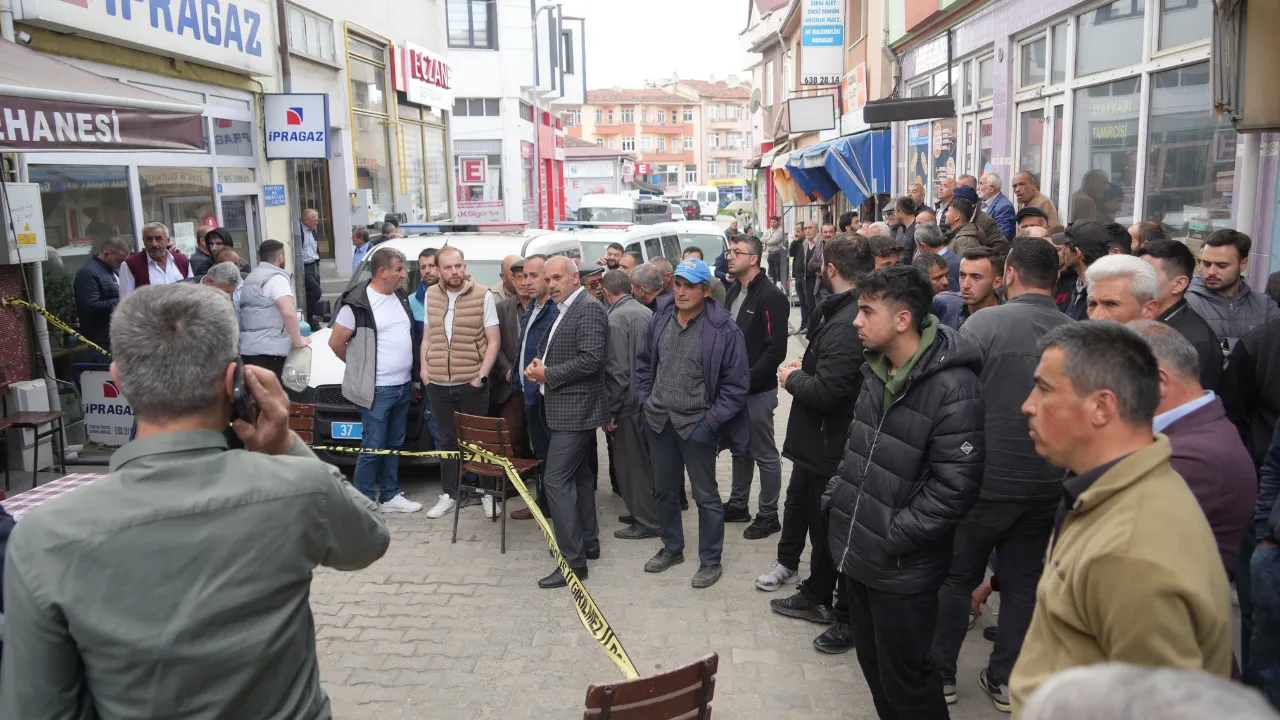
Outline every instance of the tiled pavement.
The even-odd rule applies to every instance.
[[[348,573],[319,569],[311,586],[322,678],[338,718],[580,718],[587,685],[617,679],[618,673],[580,624],[565,590],[541,591],[534,582],[553,568],[541,535],[531,521],[508,521],[508,552],[499,554],[498,526],[484,519],[479,505],[463,509],[457,544],[450,544],[451,519],[428,520],[422,513],[391,517],[392,543],[386,556],[365,571]],[[770,718],[875,718],[874,708],[853,653],[829,657],[814,650],[810,642],[824,627],[772,614],[767,601],[795,587],[771,594],[755,590],[753,580],[773,564],[777,535],[756,542],[742,539],[743,524],[727,525],[722,579],[709,590],[693,590],[688,583],[696,567],[696,507],[685,514],[687,562],[659,575],[643,573],[643,563],[661,546],[657,540],[623,541],[611,537],[624,503],[609,491],[604,441],[600,442],[602,489],[597,495],[603,558],[591,563],[587,586],[643,676],[682,665],[713,651],[721,655],[714,705],[717,719]],[[1002,718],[975,683],[990,646],[979,633],[991,619],[984,615],[968,639],[961,657],[960,702],[950,708],[953,719]],[[439,490],[436,479],[403,479],[407,495],[430,506]],[[782,392],[776,418],[780,445],[789,407],[789,396]],[[723,452],[718,463],[722,497],[728,494],[729,454]],[[790,355],[798,357],[802,348],[793,340]],[[784,489],[791,465],[784,460]]]

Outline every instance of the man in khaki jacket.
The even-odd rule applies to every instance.
[[[484,416],[489,412],[489,378],[501,348],[499,321],[494,295],[467,273],[463,252],[456,247],[446,246],[436,253],[436,262],[441,281],[429,288],[424,297],[424,324],[421,348],[421,377],[440,431],[440,451],[458,450],[456,413]],[[441,460],[442,491],[437,502],[427,513],[428,518],[437,519],[451,511],[458,500],[458,460]],[[497,510],[491,497],[483,497],[486,517],[496,517]]]
[[[1063,482],[1063,503],[1057,514],[1037,592],[1035,611],[1009,685],[1015,718],[1035,690],[1056,673],[1068,668],[1108,661],[1202,670],[1228,678],[1231,672],[1232,642],[1227,578],[1208,522],[1188,486],[1171,467],[1169,439],[1152,431],[1153,416],[1160,399],[1158,364],[1147,343],[1135,331],[1108,320],[1062,325],[1042,337],[1034,388],[1023,406],[1038,454],[1075,474]]]

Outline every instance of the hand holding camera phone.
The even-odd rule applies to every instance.
[[[232,399],[233,401],[232,420],[242,420],[252,425],[256,423],[260,414],[260,409],[256,399],[248,387],[245,375],[245,367],[242,359],[238,355],[235,361],[235,370]]]

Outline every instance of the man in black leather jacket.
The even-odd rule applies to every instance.
[[[978,376],[982,362],[978,349],[929,313],[933,289],[924,273],[912,267],[894,266],[877,269],[860,284],[859,313],[854,324],[864,345],[863,380],[841,466],[828,485],[824,501],[829,510],[829,541],[836,568],[845,578],[855,646],[880,719],[948,720],[939,674],[929,656],[938,610],[938,591],[950,569],[954,529],[978,499],[985,453],[983,391]]]

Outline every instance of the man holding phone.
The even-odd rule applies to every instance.
[[[121,302],[112,318],[113,378],[128,396],[139,425],[136,439],[114,453],[109,475],[27,513],[7,541],[4,579],[5,649],[11,660],[0,667],[0,718],[84,717],[106,707],[124,717],[185,717],[200,707],[228,716],[322,717],[331,713],[319,680],[314,623],[308,601],[311,577],[318,564],[345,571],[366,568],[386,553],[390,536],[375,503],[349,487],[337,469],[319,460],[288,427],[288,398],[274,374],[264,368],[239,366],[236,315],[225,293],[197,283],[145,286]],[[237,375],[260,409],[253,423],[238,419],[232,425],[246,449],[229,451],[222,432],[231,420]],[[184,688],[180,693],[139,692],[145,686]]]

